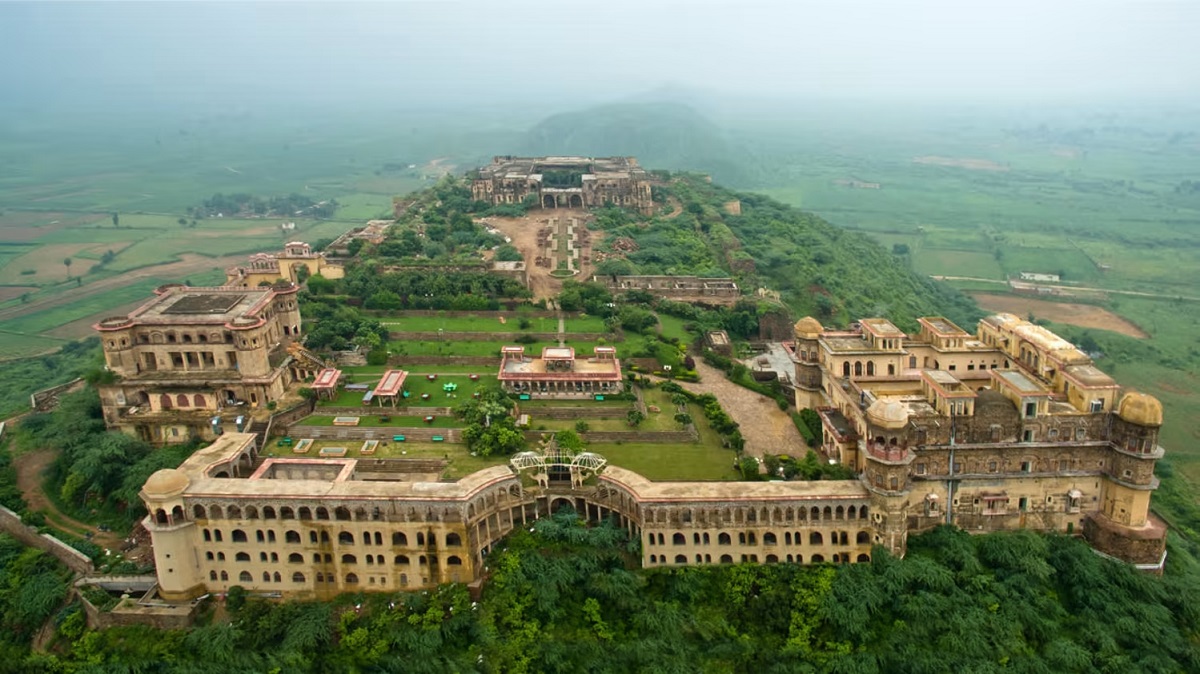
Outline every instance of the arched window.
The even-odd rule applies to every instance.
[[[870,556],[867,554],[858,554],[856,561],[860,563],[870,562]]]
[[[217,579],[217,573],[215,570],[211,570],[209,576],[211,581],[216,581]]]
[[[172,399],[169,394],[162,394],[160,397],[160,405],[163,410],[168,410],[173,408]]]
[[[823,555],[819,554],[813,554],[810,559],[810,563],[822,563],[825,561]]]
[[[369,554],[365,556],[365,560],[366,564],[370,565],[374,565],[374,559],[372,555]]]
[[[446,546],[461,546],[462,544],[460,536],[456,533],[450,533],[446,535]]]
[[[447,560],[447,564],[453,566],[458,566],[462,565],[462,561],[460,557],[454,555],[450,555]]]
[[[213,529],[213,535],[215,542],[222,542],[223,538],[222,531],[218,529]]]
[[[253,506],[249,506],[245,509],[245,513],[244,515],[246,519],[258,519],[258,510]]]
[[[267,539],[269,543],[276,543],[276,535],[274,530],[267,530]]]
[[[288,563],[298,564],[302,564],[304,560],[301,553],[291,553],[288,557]]]
[[[343,506],[338,506],[340,507],[335,508],[334,515],[336,520],[343,521],[347,521],[351,520],[351,517],[349,509]]]
[[[212,561],[214,560],[214,556],[213,552],[209,551],[205,552],[206,558],[207,561]]]
[[[285,506],[280,508],[280,519],[295,519],[294,510],[290,507]]]
[[[346,574],[346,584],[358,584],[358,579],[357,575],[353,573]]]
[[[852,505],[847,508],[847,518],[852,520],[856,518],[856,507]]]
[[[869,376],[875,376],[875,365],[873,361],[868,361],[866,367],[866,374]]]
[[[217,561],[222,562],[226,561],[225,560],[225,554],[222,552],[217,552]]]
[[[813,506],[811,509],[810,519],[815,521],[820,520],[820,510],[817,506]]]
[[[277,515],[275,509],[271,506],[264,506],[262,515],[264,519],[276,519]]]
[[[854,365],[854,372],[855,376],[863,376],[863,363],[860,361],[856,361]]]
[[[401,532],[394,532],[392,535],[392,545],[400,545],[407,546],[408,544],[407,538],[405,534]]]
[[[379,532],[374,532],[373,537],[374,535],[374,545],[383,545],[382,538],[382,534]]]
[[[270,561],[273,563],[278,563],[279,560],[278,553],[274,552],[270,552]]]
[[[354,539],[352,534],[345,531],[341,531],[338,535],[338,540],[339,544],[346,545],[354,545]]]
[[[256,542],[262,543],[265,542],[265,533],[261,530],[256,530]]]
[[[895,365],[893,364],[888,364],[887,369],[888,371],[888,375],[895,375]]]
[[[678,532],[673,535],[672,539],[673,545],[686,545],[686,539],[684,534]]]
[[[206,519],[206,511],[204,507],[200,505],[195,505],[193,509],[193,515],[194,519]]]
[[[843,376],[848,378],[851,374],[851,365],[848,361],[843,363]]]
[[[733,560],[732,556],[728,554],[723,554],[718,561],[722,564],[732,564]]]
[[[765,558],[765,563],[778,563],[779,560],[777,555],[773,554],[768,554]]]
[[[318,507],[316,510],[316,519],[321,520],[329,520],[329,515],[328,510],[324,507]]]
[[[269,572],[263,570],[262,575],[262,580],[265,584],[266,583],[270,582],[270,576]]]
[[[835,515],[835,519],[840,520],[844,519],[845,513],[845,509],[840,504],[836,509],[834,515]]]
[[[304,520],[312,520],[312,513],[310,507],[299,507],[298,513],[299,519]]]
[[[292,583],[305,583],[305,577],[303,573],[299,572],[295,572],[292,576]]]
[[[823,538],[821,533],[815,531],[810,533],[809,538],[809,545],[819,545],[823,544]]]
[[[242,571],[239,575],[239,581],[247,583],[252,581],[252,574],[248,571]]]
[[[235,556],[235,561],[242,562],[250,562],[251,560],[249,553],[245,552],[238,552]]]
[[[236,506],[230,506],[227,510],[227,519],[241,519],[242,517],[241,509]]]
[[[200,394],[195,394],[193,400],[194,398],[194,406],[198,408],[202,408],[206,407],[206,400],[204,396]]]
[[[867,531],[859,531],[856,535],[856,544],[866,544],[870,542],[869,535]]]
[[[731,545],[731,538],[730,534],[722,532],[718,536],[718,545]]]
[[[212,538],[211,533],[208,529],[203,529],[203,540],[206,542],[211,542]]]
[[[234,529],[231,533],[231,538],[232,542],[239,543],[243,543],[247,542],[247,538],[245,532],[239,529]]]
[[[189,406],[189,400],[187,395],[183,394],[178,394],[176,397],[176,403],[178,407],[185,408]]]
[[[226,571],[222,570],[220,573],[220,580],[224,582],[228,582],[228,574]]]
[[[370,532],[363,532],[363,544],[368,546],[372,544],[372,540]]]
[[[342,564],[353,564],[357,563],[357,559],[356,559],[355,555],[349,554],[343,554],[341,560]]]
[[[273,582],[278,583],[282,582],[281,581],[281,574],[278,572],[274,572],[273,577]]]
[[[777,537],[775,533],[771,532],[766,532],[763,536],[763,545],[777,545]]]
[[[293,530],[288,530],[285,534],[285,539],[286,543],[293,544],[297,544],[301,543],[301,539],[300,535],[297,531]]]
[[[396,555],[394,559],[394,564],[399,565],[406,565],[410,564],[409,558],[405,555]]]
[[[680,554],[675,556],[674,562],[677,564],[687,564],[687,559],[685,555]]]
[[[792,536],[791,532],[785,532],[785,545],[789,545],[789,547],[792,543]]]
[[[425,538],[424,533],[418,532],[416,535],[416,542],[417,546],[421,546],[421,547],[425,546]]]

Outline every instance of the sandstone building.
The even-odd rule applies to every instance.
[[[612,292],[619,293],[634,290],[644,291],[654,296],[677,301],[729,305],[737,302],[741,297],[741,292],[736,282],[729,278],[706,278],[691,276],[613,275],[594,274],[591,280],[602,284]]]
[[[492,466],[453,482],[411,482],[372,459],[258,458],[252,434],[228,433],[177,468],[157,471],[140,492],[150,514],[144,522],[152,537],[160,595],[169,600],[184,600],[239,585],[249,590],[293,597],[328,598],[343,592],[416,589],[454,581],[473,582],[482,575],[486,553],[513,530],[567,506],[595,521],[612,518],[643,544],[642,563],[647,566],[749,562],[869,562],[871,545],[870,491],[858,482],[652,482],[628,470],[606,466],[604,459],[588,452],[573,457],[525,452],[515,455],[508,466]]]
[[[891,549],[903,553],[906,534],[948,522],[972,531],[1025,528],[1071,533],[1081,531],[1097,550],[1150,569],[1160,569],[1165,557],[1165,525],[1149,512],[1150,495],[1159,483],[1152,473],[1164,450],[1156,443],[1163,412],[1158,400],[1140,393],[1120,393],[1120,387],[1082,352],[1052,332],[1010,314],[996,314],[981,321],[974,336],[941,317],[920,318],[918,335],[908,335],[884,319],[864,319],[849,330],[827,330],[810,317],[796,323],[794,347],[798,406],[818,408],[824,424],[824,453],[855,469],[873,496],[876,537]]]
[[[610,205],[636,209],[649,215],[654,209],[649,176],[633,157],[592,158],[588,157],[548,157],[522,158],[511,156],[496,156],[490,165],[481,168],[471,186],[473,199],[495,205],[521,203],[531,195],[542,208],[596,208]]]
[[[1159,401],[1140,393],[1125,393],[1069,342],[1016,316],[1000,314],[982,320],[974,336],[940,316],[921,319],[919,334],[910,336],[885,319],[866,319],[847,330],[828,330],[809,317],[795,324],[794,355],[799,404],[818,407],[824,429],[824,452],[859,473],[847,481],[657,482],[608,463],[596,453],[520,452],[505,466],[493,466],[449,483],[405,479],[402,459],[259,458],[254,434],[228,433],[177,468],[155,472],[143,490],[162,596],[179,600],[233,587],[297,597],[329,597],[344,591],[410,589],[481,578],[487,553],[512,530],[568,505],[592,521],[612,518],[640,543],[643,566],[738,563],[870,562],[873,545],[903,556],[909,534],[947,523],[974,532],[1024,528],[1082,534],[1096,550],[1153,572],[1165,562],[1165,526],[1149,512],[1162,415]],[[537,375],[571,376],[574,355],[551,350],[535,373],[518,371],[530,360],[517,347],[505,356],[521,376],[502,381],[511,391],[542,391]],[[547,395],[588,395],[554,377],[546,382]]]
[[[329,262],[323,253],[313,251],[308,243],[296,241],[286,244],[283,251],[277,254],[257,253],[250,256],[247,264],[228,268],[224,285],[245,288],[257,288],[263,285],[270,285],[282,280],[295,284],[301,284],[308,276],[319,275],[329,279],[339,279],[344,277],[343,266]]]
[[[301,335],[301,318],[296,298],[297,286],[291,284],[259,288],[216,287],[196,288],[174,284],[157,288],[156,297],[126,316],[105,318],[93,326],[101,339],[105,363],[115,381],[98,386],[106,424],[154,443],[180,443],[192,437],[215,438],[214,418],[228,428],[240,415],[246,422],[268,404],[281,398],[291,381],[308,374],[288,351],[288,346]]]

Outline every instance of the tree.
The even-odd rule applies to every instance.
[[[590,430],[590,426],[588,422],[582,419],[575,422],[574,428],[577,433],[586,433]]]
[[[70,268],[73,262],[71,258],[67,257],[68,258],[64,258],[63,263],[66,268],[67,274],[67,278],[70,279]]]
[[[742,480],[747,481],[758,481],[762,479],[759,470],[759,463],[754,457],[744,457],[737,462],[738,470],[742,476]]]
[[[645,414],[639,410],[635,409],[630,409],[627,414],[626,417],[628,425],[637,428],[645,419]]]
[[[685,412],[681,412],[674,415],[674,420],[683,428],[685,428],[693,423],[693,419],[690,414]]]
[[[114,227],[115,228],[119,227],[119,215],[116,211],[111,214],[111,220]]]
[[[575,431],[569,430],[562,430],[555,433],[555,441],[560,449],[573,454],[581,452],[585,448],[585,443]]]

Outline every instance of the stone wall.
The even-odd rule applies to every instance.
[[[500,354],[498,353],[494,356],[451,356],[429,355],[420,356],[408,355],[394,355],[389,357],[388,362],[389,366],[418,365],[459,365],[478,366],[486,369],[497,370],[500,364]]]
[[[694,431],[592,431],[578,435],[586,442],[608,443],[623,442],[658,443],[666,444],[675,443],[690,443],[696,441],[698,437]],[[530,442],[540,441],[544,435],[551,435],[555,431],[542,431],[531,430],[523,432],[525,439]]]
[[[629,407],[616,408],[612,407],[570,408],[563,407],[557,408],[533,408],[521,410],[522,413],[528,414],[535,423],[539,419],[551,419],[555,420],[570,419],[624,419],[629,409],[633,408],[632,402]]]
[[[45,412],[54,409],[57,405],[59,396],[63,393],[80,384],[83,379],[77,378],[69,382],[32,393],[30,399],[32,410],[39,412]]]
[[[386,404],[382,406],[377,405],[354,407],[317,407],[313,414],[341,416],[424,416],[428,415],[441,416],[448,416],[453,413],[451,407],[415,407],[399,406],[394,408]]]
[[[403,427],[351,427],[295,425],[288,430],[291,436],[298,438],[357,441],[372,440],[390,441],[394,435],[403,435],[411,441],[431,441],[433,436],[442,436],[446,442],[452,443],[461,442],[462,429],[453,428]],[[315,451],[303,456],[314,458],[318,456]],[[355,449],[348,446],[347,449]]]
[[[77,588],[74,593],[82,601],[89,629],[104,629],[116,626],[145,625],[163,630],[181,630],[191,627],[198,603],[183,605],[164,606],[120,605],[109,611],[102,611],[89,602]]]
[[[0,506],[0,530],[12,536],[24,544],[38,549],[50,554],[77,573],[89,574],[94,571],[94,566],[90,558],[67,544],[48,534],[39,534],[37,530],[22,523],[19,516],[10,509]]]
[[[559,340],[559,332],[494,332],[478,331],[462,332],[458,331],[428,332],[409,332],[391,331],[388,339],[397,340],[420,341],[449,341],[453,342],[470,341],[506,341],[518,345],[517,338],[525,336],[544,342],[553,342]],[[569,341],[584,341],[593,342],[600,339],[613,340],[615,335],[608,333],[589,333],[572,332],[565,334],[569,345]]]

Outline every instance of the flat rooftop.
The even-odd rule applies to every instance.
[[[558,378],[568,378],[573,374],[613,374],[619,378],[619,362],[616,358],[594,359],[575,359],[570,370],[547,370],[545,360],[540,358],[532,358],[520,360],[507,358],[502,362],[501,375],[510,374],[547,374],[554,375]]]
[[[860,321],[864,329],[877,336],[883,337],[902,336],[905,334],[887,319],[879,318],[867,318]]]
[[[1048,389],[1043,385],[1017,370],[991,370],[992,375],[1018,392],[1026,394],[1040,394],[1049,395]]]
[[[732,501],[811,500],[868,499],[868,490],[859,480],[798,481],[773,481],[751,482],[729,481],[695,482],[668,482],[652,481],[632,471],[610,465],[598,477],[602,480],[617,483],[633,491],[641,501]]]
[[[944,317],[936,316],[934,317],[925,317],[918,319],[918,322],[926,324],[934,331],[942,335],[949,336],[971,336],[966,331]]]
[[[869,343],[859,336],[822,336],[821,343],[827,346],[831,351],[838,352],[876,352],[877,350]]]

